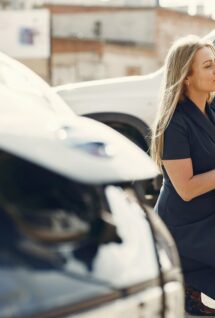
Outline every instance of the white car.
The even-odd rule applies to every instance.
[[[89,119],[76,116],[60,98],[54,94],[50,87],[26,67],[0,53],[0,217],[0,318],[59,318],[136,317],[183,318],[184,307],[183,280],[175,244],[159,217],[147,208],[141,183],[155,177],[157,173],[154,163],[141,149],[120,134],[102,124]]]
[[[88,117],[93,118],[110,126],[123,134],[140,146],[145,151],[148,149],[149,141],[150,128],[154,119],[155,113],[157,109],[160,86],[162,74],[162,69],[161,69],[151,74],[142,76],[125,77],[114,79],[108,79],[77,83],[73,83],[55,87],[54,89],[75,112],[80,115],[84,115]]]

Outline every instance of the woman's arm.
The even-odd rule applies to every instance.
[[[175,189],[181,198],[185,201],[189,201],[198,196],[214,189],[215,189],[215,169],[204,173],[193,176],[193,170],[192,161],[189,157],[185,159],[167,160],[163,160],[162,162],[169,177]]]

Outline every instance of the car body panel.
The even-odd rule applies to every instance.
[[[149,127],[151,127],[158,105],[162,73],[162,69],[161,69],[149,75],[127,77],[115,79],[109,79],[80,83],[73,83],[55,87],[54,89],[75,112],[80,115],[87,115],[95,113],[101,113],[105,112],[116,113],[114,112],[130,115],[139,118]]]

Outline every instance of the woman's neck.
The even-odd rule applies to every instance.
[[[192,93],[187,94],[187,97],[199,108],[201,112],[205,114],[205,108],[208,96],[207,94],[203,94],[202,92],[198,94]]]

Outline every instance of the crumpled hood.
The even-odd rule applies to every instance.
[[[74,117],[70,120],[69,118],[57,120],[55,117],[45,118],[41,112],[39,115],[31,116],[2,116],[0,119],[0,147],[1,149],[67,177],[87,183],[103,183],[127,181],[146,179],[155,177],[158,171],[150,157],[134,144],[126,138],[110,128],[102,124],[92,120],[84,118]]]

